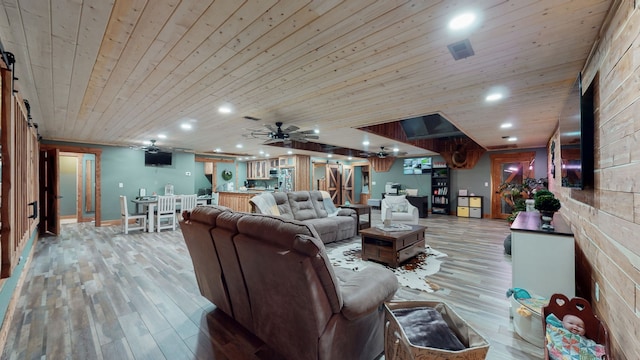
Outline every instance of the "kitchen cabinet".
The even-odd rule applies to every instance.
[[[272,178],[270,174],[270,170],[279,168],[279,163],[278,159],[267,159],[261,160],[247,161],[247,180],[267,180]]]
[[[204,174],[207,175],[213,175],[214,173],[214,163],[212,162],[204,162]]]

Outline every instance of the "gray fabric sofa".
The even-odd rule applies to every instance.
[[[327,243],[351,238],[357,234],[357,216],[355,210],[351,209],[337,209],[336,213],[329,214],[326,208],[322,192],[318,191],[296,191],[292,192],[280,192],[266,193],[250,199],[253,212],[280,216],[286,219],[293,219],[301,221],[307,224],[313,225],[323,243]],[[260,197],[268,197],[272,196],[277,208],[274,209],[271,201],[258,201]]]
[[[202,295],[281,355],[288,359],[375,359],[382,353],[384,345],[384,302],[391,300],[398,287],[397,277],[390,270],[378,266],[365,268],[358,272],[333,266],[328,259],[324,246],[313,226],[303,222],[278,216],[242,213],[215,206],[200,206],[189,212],[184,212],[180,227],[192,260],[197,281]]]

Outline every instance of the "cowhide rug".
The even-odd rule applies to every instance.
[[[352,242],[336,248],[327,251],[327,255],[333,265],[357,271],[368,266],[383,266],[393,271],[396,275],[401,286],[403,286],[428,292],[432,292],[440,289],[437,285],[429,281],[428,277],[436,273],[440,270],[441,259],[448,255],[428,247],[425,248],[425,252],[419,254],[403,263],[397,268],[392,268],[382,264],[371,261],[364,261],[361,257],[361,244]]]

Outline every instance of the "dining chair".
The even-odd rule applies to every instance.
[[[191,194],[193,195],[181,195],[181,201],[180,210],[179,214],[182,214],[182,212],[187,211],[192,211],[197,205],[198,199],[196,194]]]
[[[176,212],[176,196],[158,196],[157,199],[156,222],[156,231],[159,232],[163,229],[169,229],[176,230],[177,221]]]
[[[127,200],[126,196],[122,195],[121,194],[120,199],[121,214],[122,226],[124,234],[128,234],[129,230],[146,230],[147,215],[142,213],[130,214],[128,210]],[[130,224],[130,220],[134,220],[136,221]]]

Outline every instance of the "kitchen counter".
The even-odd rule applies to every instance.
[[[235,211],[247,212],[251,212],[251,206],[248,200],[252,197],[267,191],[268,190],[247,190],[245,191],[223,191],[219,192],[219,196],[218,203],[219,205],[228,207]]]

